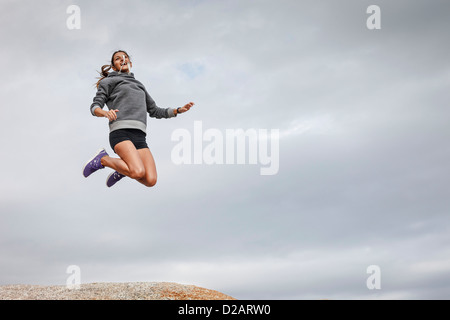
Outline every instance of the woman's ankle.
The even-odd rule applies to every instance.
[[[102,157],[100,161],[102,166],[106,166],[106,165],[108,162],[108,158],[111,158],[107,155],[103,157]]]

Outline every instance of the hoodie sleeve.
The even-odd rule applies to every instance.
[[[147,112],[149,113],[150,117],[153,117],[158,119],[165,118],[169,118],[176,117],[176,115],[174,115],[174,109],[170,108],[161,108],[157,106],[155,102],[146,90],[145,89],[146,98]]]
[[[101,81],[99,84],[96,95],[93,99],[93,102],[90,107],[91,114],[95,116],[95,112],[94,114],[95,109],[100,108],[104,109],[103,108],[108,98],[110,92],[109,87],[106,81]]]

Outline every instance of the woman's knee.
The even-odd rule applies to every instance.
[[[155,177],[147,177],[144,184],[146,185],[144,186],[151,187],[155,186],[157,182],[157,178]]]
[[[145,175],[145,169],[142,167],[132,167],[134,168],[130,168],[129,172],[129,176],[130,178],[138,180],[143,178]]]

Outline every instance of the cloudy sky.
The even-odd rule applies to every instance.
[[[450,194],[449,99],[450,71],[448,34],[450,6],[448,1],[283,0],[223,1],[216,0],[120,1],[0,0],[0,57],[5,75],[0,80],[1,109],[0,250],[0,285],[13,284],[66,285],[68,265],[80,266],[82,283],[101,282],[162,281],[192,284],[220,291],[240,299],[430,299],[450,297]],[[150,189],[126,178],[109,190],[104,184],[110,169],[101,170],[87,179],[82,176],[82,166],[101,146],[113,154],[108,142],[107,120],[90,116],[89,107],[95,94],[96,73],[117,48],[129,51],[136,79],[141,80],[160,107],[177,107],[194,100],[195,107],[178,118],[148,121],[148,142],[157,163],[158,184]],[[171,155],[177,143],[171,139],[173,133],[183,129],[197,139],[195,123],[224,134],[229,129],[279,130],[278,172],[273,175],[260,175],[261,164],[175,164]],[[368,7],[376,3],[381,9],[381,30],[367,29]],[[80,29],[68,29],[69,5],[80,7]],[[368,266],[378,266],[379,289],[368,289]],[[259,141],[274,142],[259,136]]]

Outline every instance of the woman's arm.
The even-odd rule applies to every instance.
[[[171,108],[162,108],[158,107],[153,99],[145,89],[144,89],[146,97],[147,112],[149,113],[150,117],[153,117],[158,119],[176,117],[178,113],[183,113],[189,110],[194,104],[193,102],[189,102],[189,103],[182,107],[173,109]]]
[[[176,114],[187,112],[194,104],[193,102],[189,102],[189,103],[182,107],[175,109],[174,110],[174,115],[178,115]]]
[[[104,116],[99,114],[97,110],[102,110],[108,98],[110,89],[106,78],[99,83],[95,97],[93,98],[93,102],[90,107],[91,114],[95,116]]]
[[[120,111],[116,109],[112,109],[108,111],[106,111],[100,108],[96,108],[94,111],[95,116],[100,117],[105,117],[109,119],[109,121],[112,121],[117,120],[117,115],[116,113]]]
[[[157,106],[155,102],[145,89],[147,111],[150,117],[156,118],[158,119],[175,117],[176,115],[172,108],[161,108]]]

